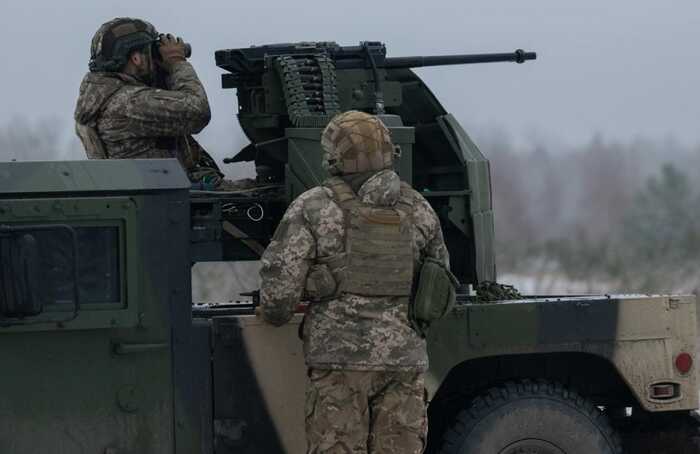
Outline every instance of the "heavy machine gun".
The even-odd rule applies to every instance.
[[[411,67],[498,62],[523,62],[537,58],[535,53],[518,50],[511,53],[387,58],[385,44],[378,42],[363,42],[356,46],[341,46],[333,42],[304,42],[291,44],[278,44],[216,51],[216,65],[228,72],[222,76],[223,88],[237,88],[239,123],[251,143],[225,162],[255,162],[257,185],[268,189],[248,192],[245,196],[219,196],[196,197],[192,203],[204,222],[211,226],[221,225],[218,218],[222,218],[230,236],[203,227],[200,259],[227,260],[257,259],[268,242],[288,203],[302,192],[322,182],[327,176],[321,167],[320,133],[327,123],[335,114],[352,109],[378,114],[389,128],[400,153],[395,166],[401,177],[426,196],[440,216],[454,271],[465,285],[495,280],[490,172],[488,162],[456,120],[445,109]],[[222,206],[230,207],[235,218],[229,219],[225,213],[214,213]],[[224,241],[208,241],[218,235],[223,235]],[[225,205],[213,201],[227,197]],[[251,208],[258,216],[250,216]]]
[[[290,115],[297,126],[307,122],[316,124],[319,119],[312,120],[304,116],[323,117],[350,108],[366,108],[360,100],[371,99],[365,89],[351,92],[355,101],[350,106],[340,105],[339,91],[346,92],[349,87],[335,80],[335,71],[358,69],[371,71],[375,113],[384,114],[383,84],[388,69],[407,69],[419,67],[498,62],[513,62],[522,63],[536,58],[536,54],[519,49],[512,53],[386,58],[386,47],[383,43],[366,41],[357,46],[342,47],[334,42],[283,44],[217,51],[216,56],[217,65],[231,73],[223,76],[223,88],[236,88],[244,90],[261,81],[256,76],[261,75],[271,68],[277,69],[283,77],[285,84],[293,84],[285,92],[285,96],[290,95],[292,100]]]

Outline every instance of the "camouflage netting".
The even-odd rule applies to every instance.
[[[521,294],[514,286],[487,281],[485,281],[478,284],[475,289],[477,297],[476,300],[479,303],[485,303],[508,300],[513,300],[522,298]]]

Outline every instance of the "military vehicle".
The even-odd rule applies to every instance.
[[[45,162],[9,162],[0,165],[0,453],[192,454],[305,453],[303,399],[306,375],[297,330],[304,304],[291,324],[275,329],[254,316],[255,294],[250,292],[242,301],[192,305],[191,266],[199,262],[258,260],[290,200],[325,177],[320,166],[320,132],[332,115],[352,108],[379,114],[386,123],[397,146],[396,170],[431,202],[440,217],[455,272],[462,284],[456,309],[430,329],[428,340],[431,365],[427,381],[430,429],[427,452],[446,454],[618,454],[623,438],[634,453],[643,436],[680,434],[686,442],[698,428],[691,414],[699,407],[696,357],[698,322],[696,298],[682,295],[587,295],[514,297],[495,284],[494,232],[489,161],[411,68],[434,65],[531,60],[536,56],[528,52],[440,57],[388,58],[383,44],[372,41],[345,47],[329,42],[274,45],[217,51],[215,63],[226,71],[222,86],[238,90],[238,121],[251,143],[228,162],[254,161],[257,174],[255,186],[232,194],[194,189],[176,160]]]

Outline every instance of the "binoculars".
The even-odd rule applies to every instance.
[[[152,55],[156,56],[156,58],[159,58],[160,54],[158,50],[162,39],[162,38],[167,35],[163,34],[159,34],[157,38],[153,41],[152,48]],[[192,48],[189,43],[183,42],[185,49],[185,57],[190,58],[192,54]]]

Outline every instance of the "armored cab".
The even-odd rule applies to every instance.
[[[3,372],[0,376],[0,453],[26,454],[45,452],[64,454],[83,452],[120,454],[133,453],[165,454],[203,452],[211,445],[211,399],[207,386],[210,368],[208,327],[192,323],[190,312],[189,181],[176,160],[95,160],[70,162],[13,162],[0,164],[0,360]]]

